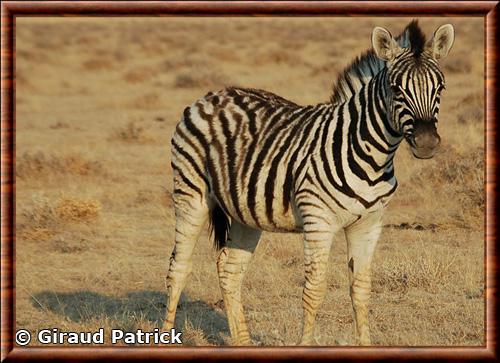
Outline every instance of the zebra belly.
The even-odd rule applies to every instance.
[[[300,219],[296,217],[292,211],[287,212],[279,215],[275,214],[272,221],[271,221],[266,218],[259,218],[256,220],[252,217],[250,213],[244,213],[243,219],[237,214],[235,209],[231,207],[228,207],[228,213],[232,219],[237,220],[241,223],[249,226],[253,228],[271,232],[302,232],[302,226],[300,222]]]
[[[212,187],[213,196],[219,204],[231,218],[251,227],[267,231],[276,232],[298,232],[302,231],[302,223],[293,200],[285,204],[283,200],[283,195],[284,173],[279,169],[277,175],[273,180],[268,180],[269,174],[268,167],[264,166],[261,170],[262,177],[257,178],[256,183],[250,182],[251,176],[243,177],[241,170],[233,172],[228,172],[225,176],[224,186],[217,188]],[[212,184],[214,180],[209,174]],[[242,177],[246,182],[241,182]]]

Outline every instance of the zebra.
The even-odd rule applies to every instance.
[[[173,198],[176,218],[174,247],[166,280],[168,298],[165,321],[166,330],[173,328],[178,301],[192,267],[192,255],[195,243],[206,222],[210,223],[218,252],[217,271],[233,345],[252,345],[252,340],[245,320],[241,298],[241,285],[245,272],[259,241],[262,231],[303,233],[305,277],[302,301],[303,308],[301,345],[312,345],[316,313],[325,297],[327,263],[334,235],[343,229],[348,247],[347,260],[350,294],[354,315],[356,344],[371,345],[368,317],[368,302],[371,290],[371,262],[382,227],[382,215],[397,186],[393,163],[395,152],[405,138],[414,156],[420,159],[432,158],[442,141],[437,131],[437,119],[442,91],[446,85],[437,61],[447,56],[454,42],[454,27],[450,24],[441,25],[428,41],[416,20],[412,21],[396,39],[385,28],[375,27],[372,32],[372,49],[356,59],[338,78],[329,102],[306,106],[302,106],[266,91],[254,89],[232,87],[210,92],[186,108],[171,140],[173,179]]]

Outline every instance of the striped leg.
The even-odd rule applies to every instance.
[[[381,232],[381,222],[382,210],[365,216],[354,224],[345,229],[348,246],[348,264],[350,287],[350,294],[354,312],[355,322],[356,338],[359,345],[371,345],[368,317],[368,306],[371,290],[371,263],[376,244]]]
[[[303,322],[302,337],[299,345],[311,345],[313,342],[313,334],[315,319],[318,310],[324,299],[326,292],[326,280],[327,264],[333,238],[335,231],[330,224],[326,223],[322,217],[314,217],[309,214],[304,220],[304,252],[305,274],[305,283],[302,300],[303,304]],[[317,211],[318,215],[321,216],[321,212]]]
[[[170,264],[166,282],[168,296],[167,301],[167,313],[165,323],[165,330],[173,329],[178,302],[186,283],[186,280],[192,269],[192,253],[197,240],[209,214],[209,210],[208,206],[197,198],[193,198],[188,202],[184,199],[178,201],[179,197],[174,196],[176,212],[175,243],[174,249],[170,258]],[[187,196],[182,195],[183,198]]]
[[[226,247],[222,249],[218,258],[217,264],[220,286],[223,297],[232,339],[234,345],[251,345],[251,340],[244,316],[241,300],[241,285],[246,269],[261,236],[261,231],[243,225],[238,222],[233,220],[230,230]]]

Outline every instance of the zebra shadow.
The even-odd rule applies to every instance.
[[[111,329],[121,329],[125,331],[135,331],[140,328],[146,330],[143,325],[150,326],[151,330],[155,328],[162,328],[166,310],[166,296],[165,292],[146,290],[131,292],[122,297],[115,297],[103,295],[92,291],[83,290],[66,293],[62,293],[54,291],[44,291],[32,296],[31,301],[34,307],[40,310],[47,311],[61,315],[74,322],[83,323],[100,323]],[[205,339],[208,344],[221,345],[225,343],[223,335],[229,336],[229,328],[223,311],[216,304],[212,306],[201,300],[192,300],[183,293],[178,306],[175,327],[177,331],[183,331],[187,326],[192,333],[183,334],[183,344],[188,345],[200,345],[199,341],[196,337],[197,331],[201,330]]]

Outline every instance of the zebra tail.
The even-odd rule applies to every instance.
[[[220,250],[227,245],[226,244],[228,236],[228,232],[231,224],[229,219],[222,209],[218,205],[212,209],[210,217],[210,234],[214,241],[214,246],[216,250]]]

